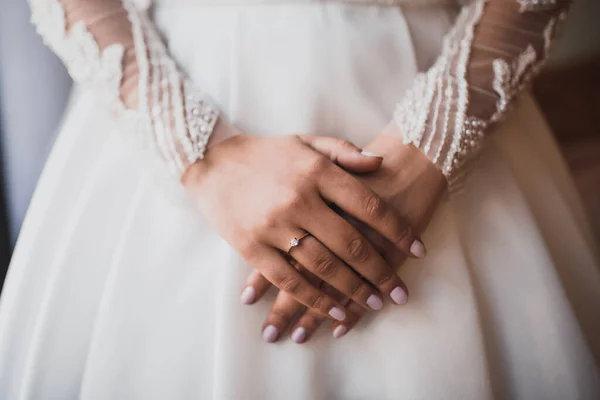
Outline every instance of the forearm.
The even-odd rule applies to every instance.
[[[131,0],[30,0],[33,21],[44,40],[63,61],[76,82],[92,87],[102,94],[117,114],[123,131],[138,135],[142,147],[149,147],[167,169],[179,177],[192,164],[203,157],[208,141],[219,115],[218,110],[204,94],[200,93],[178,68],[170,56],[155,27],[144,11],[137,9]]]
[[[467,164],[479,151],[484,139],[491,127],[505,116],[510,106],[547,59],[551,45],[560,23],[565,19],[571,0],[546,1],[542,6],[533,7],[533,1],[521,0],[475,0],[464,8],[453,29],[446,37],[442,52],[436,63],[427,73],[420,75],[399,104],[396,113],[396,121],[407,143],[412,143],[424,152],[427,156],[443,173],[451,184],[460,183]]]

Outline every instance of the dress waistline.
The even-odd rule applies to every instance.
[[[338,3],[362,5],[387,6],[402,6],[421,7],[445,5],[455,5],[461,2],[461,0],[155,0],[154,2],[158,4],[171,5],[250,5],[287,4],[317,4]],[[143,2],[145,0],[137,0]]]

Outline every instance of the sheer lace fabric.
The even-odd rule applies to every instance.
[[[219,112],[209,99],[194,88],[190,81],[179,71],[175,63],[170,57],[157,31],[145,13],[150,4],[150,0],[29,0],[32,14],[32,20],[43,39],[64,62],[75,82],[94,86],[102,92],[119,117],[122,130],[136,133],[146,146],[152,149],[168,170],[179,176],[189,165],[202,158],[209,138],[219,117]]]
[[[570,4],[570,0],[474,0],[463,9],[453,29],[445,38],[442,53],[434,65],[426,73],[419,75],[398,105],[395,118],[406,143],[412,143],[425,153],[447,178],[452,190],[460,188],[469,161],[478,153],[486,133],[491,126],[502,119],[517,96],[537,72],[547,58],[558,28],[565,18]]]
[[[421,149],[444,174],[453,188],[462,181],[468,162],[478,153],[486,132],[505,115],[515,98],[547,58],[553,40],[570,4],[571,0],[472,0],[463,10],[451,32],[446,36],[442,53],[433,68],[418,77],[398,105],[395,117],[406,143],[412,143]],[[119,115],[123,130],[136,132],[154,151],[171,172],[180,174],[192,163],[202,158],[209,138],[219,117],[218,109],[185,78],[169,55],[157,31],[145,13],[151,0],[30,0],[32,19],[45,41],[62,58],[76,81],[95,86],[104,93]]]

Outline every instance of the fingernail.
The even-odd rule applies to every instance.
[[[398,286],[398,287],[394,288],[390,294],[390,296],[395,303],[401,305],[406,304],[408,299],[407,293],[406,292],[402,287]]]
[[[365,151],[361,151],[361,155],[368,157],[374,157],[383,158],[380,155],[373,153]]]
[[[425,257],[426,253],[426,249],[424,245],[420,240],[416,239],[415,239],[411,245],[410,250],[411,254],[418,258],[422,258]]]
[[[263,331],[263,338],[266,342],[271,343],[275,342],[278,338],[279,337],[279,333],[278,329],[274,326],[272,325],[268,325]]]
[[[307,336],[307,332],[305,328],[303,327],[299,327],[294,330],[294,331],[291,336],[292,339],[295,343],[300,344],[304,342]]]
[[[346,315],[345,314],[342,310],[336,307],[332,307],[334,308],[330,309],[329,314],[330,316],[339,321],[343,321],[344,320]]]
[[[256,293],[253,287],[249,286],[243,290],[243,291],[241,295],[241,302],[244,304],[248,305],[253,304],[256,298]]]
[[[381,298],[375,294],[371,294],[373,295],[370,295],[366,302],[369,307],[373,310],[379,310],[383,307],[383,303]]]
[[[336,327],[333,332],[333,337],[337,339],[341,338],[343,336],[347,333],[348,330],[346,326],[342,325],[340,325]]]

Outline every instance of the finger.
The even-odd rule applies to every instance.
[[[392,251],[403,255],[396,247],[378,233],[368,226],[344,212],[340,210],[335,210],[337,213],[361,233],[375,248],[379,254],[383,255],[388,264],[394,268],[398,265],[389,261],[384,255]]]
[[[383,306],[383,302],[381,297],[373,287],[359,277],[360,276],[334,254],[317,239],[312,236],[306,236],[299,245],[290,251],[290,255],[309,271],[336,289],[344,295],[352,299],[363,307],[373,310],[380,310]]]
[[[332,336],[337,339],[338,339],[346,335],[359,321],[366,313],[364,309],[354,302],[350,301],[346,306],[348,313],[348,317],[342,322],[337,321],[333,323],[332,330]]]
[[[280,291],[277,296],[263,326],[263,339],[267,342],[271,343],[276,341],[280,338],[282,333],[286,331],[291,325],[294,320],[295,316],[307,308],[295,300],[287,293]],[[316,287],[320,287],[321,281],[319,278],[302,267],[297,261],[290,259],[290,263]],[[300,330],[293,335],[292,339],[297,343],[303,343],[307,337],[305,331]]]
[[[382,253],[380,253],[386,262],[390,265],[396,270],[406,261],[407,257],[397,249],[393,247],[389,247],[384,249]]]
[[[288,293],[280,291],[277,296],[264,322],[262,334],[263,340],[269,343],[276,342],[281,336],[292,324],[296,316],[306,308]],[[303,343],[307,337],[305,331],[301,330],[293,334],[292,339],[297,343]],[[326,318],[321,316],[322,319]]]
[[[315,287],[299,272],[295,268],[291,266],[281,253],[275,249],[265,247],[254,258],[253,263],[260,271],[266,279],[279,289],[290,294],[297,301],[321,314],[326,317],[330,317],[337,320],[344,320],[346,315],[344,307],[330,296]]]
[[[335,338],[340,338],[348,333],[366,313],[366,310],[351,300],[347,301],[343,298],[341,294],[327,284],[323,284],[322,290],[329,294],[337,300],[346,303],[347,317],[343,322],[336,321],[332,326],[332,336]],[[298,320],[292,329],[292,337],[296,331],[306,334],[304,341],[307,341],[321,325],[325,322],[324,318],[306,309],[300,316]]]
[[[372,228],[404,252],[418,258],[422,258],[425,254],[425,248],[423,244],[414,233],[410,225],[399,214],[394,208],[363,184],[346,172],[335,166],[331,166],[319,184],[319,190],[324,198],[334,203],[343,210]]]
[[[396,270],[405,262],[406,256],[386,239],[384,238],[372,229],[361,222],[355,219],[342,211],[340,215],[363,234],[367,239],[375,247],[378,252],[390,266]]]
[[[342,167],[343,168],[354,173],[363,173],[372,172],[378,169],[381,165],[384,158],[370,152],[364,152],[352,143],[346,140],[328,137],[322,137],[306,135],[298,135],[298,138],[304,143]]]
[[[395,271],[382,257],[366,238],[344,219],[323,204],[321,209],[316,209],[316,214],[320,216],[318,221],[307,219],[304,229],[311,233],[325,246],[381,292],[387,294],[397,304],[405,304],[408,298],[408,293],[405,285]],[[350,296],[354,299],[357,296]]]
[[[241,302],[244,304],[249,305],[253,304],[261,298],[267,291],[271,285],[271,284],[258,270],[254,269],[250,274],[247,279],[244,289],[241,295]]]
[[[326,321],[326,319],[310,310],[305,308],[301,313],[297,321],[291,329],[291,337],[294,342],[299,343],[303,343],[309,340],[320,326]],[[322,290],[333,297],[333,298],[342,303],[346,303],[348,300],[344,295],[329,285],[323,282],[322,285]],[[358,317],[347,314],[346,320],[355,319]],[[297,340],[302,337],[302,341]]]

